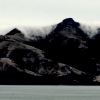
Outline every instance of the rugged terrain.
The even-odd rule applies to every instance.
[[[40,36],[31,36],[36,38],[38,39],[32,39],[25,37],[21,31],[17,29],[16,28],[12,30],[5,35],[1,35],[0,38],[0,84],[21,84],[52,85],[61,85],[59,84],[66,85],[99,85],[100,83],[100,47],[99,49],[100,41],[100,34],[98,30],[98,34],[91,38],[79,28],[80,24],[81,23],[75,22],[72,18],[68,18],[61,21],[63,22],[58,23],[55,29],[51,31],[48,35],[43,38]]]

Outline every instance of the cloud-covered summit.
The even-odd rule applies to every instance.
[[[91,38],[95,36],[96,34],[100,33],[99,30],[100,32],[100,26],[99,22],[97,23],[93,22],[89,23],[91,22],[77,22],[73,20],[75,19],[71,18],[67,18],[61,21],[61,22],[54,25],[39,27],[31,26],[23,25],[25,26],[21,25],[18,26],[14,25],[8,25],[10,26],[6,25],[0,26],[0,35],[4,35],[12,30],[16,28],[17,29],[21,31],[22,33],[23,34],[27,37],[32,39],[36,38],[33,36],[40,36],[44,38],[45,36],[49,34],[54,30],[57,31],[55,30],[59,30],[63,28],[69,26],[73,26],[71,27],[77,28],[77,27],[81,29],[84,33],[88,35],[89,38]]]

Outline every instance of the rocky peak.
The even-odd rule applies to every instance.
[[[63,20],[62,23],[65,27],[66,26],[70,25],[74,27],[78,27],[80,25],[77,21],[76,23],[72,18],[67,18]]]
[[[15,35],[15,34],[23,36],[22,32],[16,28],[14,28],[14,29],[7,33],[6,35]]]
[[[76,22],[71,18],[67,18],[65,19],[57,25],[56,30],[55,28],[55,32],[57,32],[65,28],[65,27],[69,27],[70,26],[74,28],[77,28],[81,25],[77,22]]]
[[[76,22],[71,18],[67,18],[62,21],[63,25],[64,23],[68,24],[72,24]]]

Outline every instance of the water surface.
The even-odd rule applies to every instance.
[[[14,86],[16,85],[12,86],[13,85],[9,86],[2,86],[1,84],[0,89],[0,100],[100,100],[100,86]]]

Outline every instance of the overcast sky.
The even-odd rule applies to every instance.
[[[54,24],[59,22],[66,18],[67,18],[71,17],[75,19],[73,20],[80,21],[99,21],[100,23],[100,0],[0,0],[0,25],[33,25],[45,25]]]

